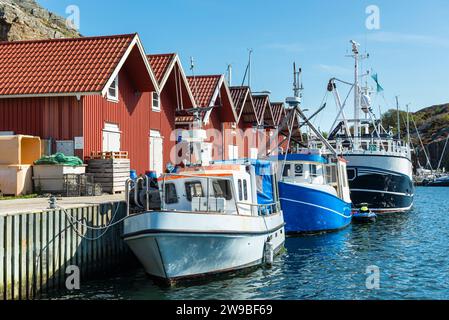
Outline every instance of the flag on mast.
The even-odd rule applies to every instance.
[[[377,86],[377,93],[379,93],[385,90],[383,88],[379,83],[378,79],[378,75],[379,74],[375,73],[373,74],[372,74],[371,78],[372,76],[372,78],[375,82]]]

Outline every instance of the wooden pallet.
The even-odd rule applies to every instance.
[[[125,185],[126,181],[129,177],[130,173],[130,159],[92,159],[88,161],[87,174],[93,177],[93,182],[100,184],[104,192],[113,194],[120,193],[125,191]]]
[[[111,152],[106,152],[92,151],[91,154],[90,159],[129,159],[129,155],[127,151]]]

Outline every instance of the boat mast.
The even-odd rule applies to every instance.
[[[400,120],[399,103],[398,96],[396,96],[396,100],[397,114],[397,126],[398,136],[398,140],[402,139],[401,138]]]
[[[359,149],[359,131],[360,119],[359,115],[360,103],[358,72],[359,68],[359,51],[358,49],[359,45],[356,41],[351,40],[353,56],[355,61],[355,70],[354,75],[355,79],[354,84],[354,145],[353,149]]]
[[[251,74],[252,60],[252,56],[253,50],[251,49],[249,49],[249,53],[248,70],[248,87],[252,88],[251,87]]]
[[[251,75],[252,57],[253,49],[248,49],[248,55],[249,53],[248,60],[248,61],[243,78],[241,86],[243,86],[245,85],[245,81],[247,81],[247,86],[250,87],[251,87]],[[248,76],[248,80],[247,78]]]
[[[300,98],[300,93],[301,89],[299,85],[300,83],[300,77],[301,69],[300,67],[297,72],[296,65],[296,64],[294,61],[293,68],[293,72],[294,80],[293,87],[294,97]]]
[[[407,145],[409,146],[411,141],[410,140],[410,129],[409,112],[409,105],[411,104],[407,104],[406,107],[407,116],[406,117],[407,134]]]
[[[448,136],[445,143],[444,148],[439,161],[438,165],[437,172],[440,170],[442,162],[443,159],[446,151],[449,140],[449,134]]]

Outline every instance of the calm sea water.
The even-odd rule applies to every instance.
[[[335,233],[286,239],[287,252],[276,259],[274,266],[269,269],[261,268],[252,272],[215,280],[207,283],[169,288],[163,288],[156,285],[139,269],[112,279],[82,283],[81,291],[73,293],[63,293],[49,298],[56,299],[261,299],[449,299],[449,188],[417,188],[414,210],[406,214],[398,214],[380,217],[376,223],[367,225],[353,225],[342,231]],[[380,271],[380,290],[370,290],[366,288],[367,266],[377,266]]]

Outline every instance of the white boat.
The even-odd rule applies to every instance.
[[[413,171],[410,146],[408,142],[401,139],[400,130],[398,134],[394,136],[391,131],[384,128],[381,121],[377,119],[371,107],[370,89],[367,83],[365,87],[360,86],[359,61],[369,56],[359,54],[359,44],[351,40],[353,56],[355,63],[354,84],[334,78],[329,81],[328,90],[333,93],[339,111],[330,131],[329,140],[335,148],[348,162],[347,169],[352,201],[356,207],[366,202],[375,213],[405,212],[411,209],[413,205],[415,188],[413,182]],[[346,116],[344,109],[346,104],[346,100],[342,102],[337,87],[337,83],[342,83],[350,86],[354,94],[354,118],[349,120]],[[365,117],[361,119],[361,111]],[[409,127],[407,119],[407,132]],[[368,77],[369,73],[362,76]],[[377,77],[372,78],[377,82]],[[400,121],[398,117],[398,129]]]
[[[124,220],[124,239],[140,261],[148,274],[171,284],[183,279],[203,277],[209,275],[239,270],[272,262],[273,256],[280,252],[285,242],[284,220],[278,199],[277,185],[271,163],[267,161],[253,161],[245,164],[217,164],[204,167],[186,168],[177,173],[163,175],[158,180],[161,203],[160,210],[145,210],[131,214]]]

